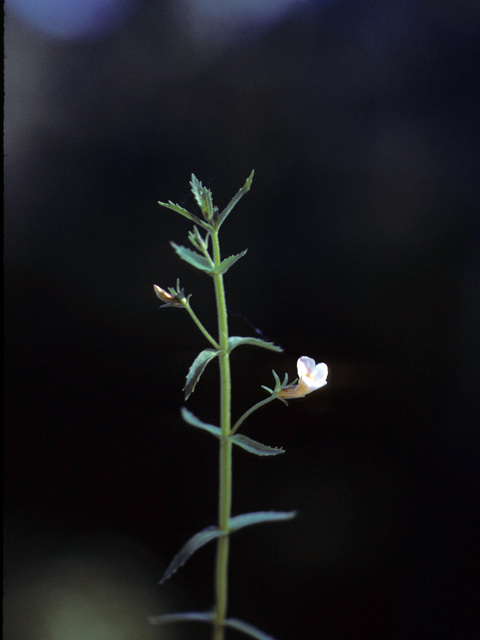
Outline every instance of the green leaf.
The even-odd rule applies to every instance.
[[[188,237],[190,241],[196,249],[202,253],[205,257],[209,256],[208,252],[208,248],[209,234],[206,235],[205,240],[202,236],[199,231],[197,226],[194,226],[194,230],[188,233]]]
[[[197,357],[191,366],[187,375],[186,382],[184,389],[185,393],[185,401],[193,392],[198,381],[208,363],[214,358],[218,356],[220,352],[213,349],[204,349]]]
[[[228,532],[222,531],[216,526],[209,526],[199,532],[189,539],[172,560],[160,582],[161,585],[172,576],[191,556],[196,551],[212,540],[224,535],[250,525],[265,522],[281,521],[291,519],[296,516],[296,512],[279,512],[272,511],[268,512],[257,512],[239,515],[229,519],[228,526]]]
[[[209,623],[213,621],[214,617],[213,613],[209,612],[178,612],[180,613],[157,615],[159,616],[149,616],[148,620],[150,624],[159,625],[185,621],[192,621],[205,622]]]
[[[196,224],[200,225],[205,229],[209,231],[213,231],[212,225],[207,222],[202,220],[196,215],[176,204],[171,201],[164,203],[158,200],[158,204],[164,207],[172,210],[178,213],[187,218]]]
[[[148,616],[149,623],[155,625],[161,625],[179,622],[199,622],[212,623],[215,617],[213,612],[178,612],[180,613],[166,614],[155,616]],[[276,640],[271,636],[266,634],[252,625],[244,621],[233,618],[226,618],[224,625],[238,631],[257,640]]]
[[[185,217],[193,221],[199,220],[198,217],[187,210],[176,204],[171,201],[164,203],[158,200],[158,204],[164,207],[172,210],[179,213]]]
[[[244,185],[237,193],[223,211],[219,214],[218,218],[217,229],[221,226],[227,217],[234,207],[238,202],[250,189],[253,179],[254,173],[253,169],[251,173],[247,179]]]
[[[283,352],[283,348],[275,345],[273,343],[269,342],[259,339],[251,337],[245,337],[233,336],[228,339],[228,347],[230,352],[235,348],[243,344],[257,346],[265,348],[274,351],[279,352]]]
[[[272,636],[268,635],[252,625],[241,620],[233,618],[229,618],[225,620],[225,626],[226,626],[239,631],[257,640],[275,640]]]
[[[211,221],[213,214],[213,208],[212,193],[208,188],[204,187],[202,183],[198,180],[194,174],[192,174],[190,183],[192,192],[196,200],[199,207],[207,220]]]
[[[296,513],[295,511],[287,512],[281,512],[269,511],[267,512],[256,512],[240,515],[229,519],[229,531],[233,531],[254,524],[265,522],[269,522],[289,520],[295,517]]]
[[[212,276],[224,274],[234,263],[246,254],[247,250],[244,251],[239,254],[233,255],[225,259],[216,268],[209,255],[203,256],[196,252],[172,242],[171,244],[180,257],[194,267],[207,273]],[[192,236],[196,243],[197,239],[192,235],[189,240],[192,240]]]
[[[201,224],[202,222],[196,215],[183,208],[177,204],[176,204],[171,201],[164,203],[158,200],[158,204],[164,207],[172,210],[178,213],[192,221],[198,224],[199,223]]]
[[[197,550],[209,542],[225,534],[217,526],[209,526],[196,534],[191,538],[187,542],[173,559],[164,574],[160,582],[161,585],[172,576],[188,559]]]
[[[243,435],[239,434],[230,437],[233,443],[250,452],[260,456],[267,456],[276,455],[286,452],[281,448],[274,448],[260,443]],[[219,439],[222,437],[222,433],[219,427],[203,422],[185,407],[181,407],[181,414],[184,421],[191,425],[206,431],[213,435]]]
[[[185,247],[178,245],[171,241],[171,244],[175,250],[178,255],[185,261],[196,268],[205,272],[212,273],[213,263],[206,258],[195,251],[193,251]]]
[[[218,427],[205,423],[200,420],[191,412],[187,408],[183,407],[181,409],[181,414],[184,421],[191,425],[201,429],[205,430],[213,435],[218,438],[220,438],[222,434],[221,429]]]
[[[229,257],[222,261],[218,267],[215,267],[212,271],[212,275],[220,275],[225,273],[233,264],[247,253],[247,250],[245,250],[238,254]]]
[[[266,456],[277,455],[285,452],[285,450],[281,448],[276,448],[267,446],[245,436],[241,434],[238,434],[231,437],[233,443],[239,446],[249,452],[261,456]],[[219,428],[220,434],[221,432]]]

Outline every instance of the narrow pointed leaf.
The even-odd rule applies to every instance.
[[[157,615],[159,616],[149,616],[148,620],[150,624],[159,625],[187,621],[194,621],[211,623],[214,617],[211,612],[178,612],[180,613]]]
[[[183,208],[177,204],[176,204],[171,201],[167,202],[169,203],[164,203],[159,200],[158,204],[164,207],[172,210],[178,213],[192,221],[198,224],[202,224],[202,221],[194,214]]]
[[[225,534],[215,526],[209,526],[196,534],[191,538],[187,542],[173,559],[166,571],[160,582],[161,585],[167,580],[182,566],[183,566],[190,556],[196,551],[212,540],[213,540]]]
[[[191,366],[186,379],[186,383],[184,388],[186,401],[194,390],[196,385],[206,366],[211,360],[219,355],[219,351],[211,349],[206,349],[199,354]]]
[[[194,174],[192,174],[190,183],[192,192],[196,200],[198,205],[202,211],[205,216],[207,220],[211,220],[213,215],[213,208],[212,193],[208,188],[204,187],[202,183],[198,180]]]
[[[265,445],[260,443],[241,434],[238,434],[231,437],[233,443],[239,446],[249,452],[261,456],[266,456],[277,455],[285,452],[285,450],[281,448],[276,448]]]
[[[247,451],[260,456],[266,456],[277,455],[285,452],[285,450],[281,448],[276,448],[265,445],[247,437],[241,434],[238,434],[231,437],[232,442]],[[181,412],[182,418],[189,424],[206,431],[218,438],[222,438],[222,433],[219,427],[203,422],[185,407],[181,407]]]
[[[265,633],[260,630],[252,625],[241,620],[233,618],[229,618],[225,620],[225,626],[226,626],[241,632],[257,640],[275,640],[272,636]]]
[[[178,245],[171,241],[171,244],[175,250],[179,257],[194,267],[207,273],[211,273],[213,268],[213,263],[206,258],[195,251],[193,251],[185,247]]]
[[[266,512],[256,512],[240,515],[229,519],[229,531],[234,531],[241,528],[255,524],[265,522],[269,522],[289,520],[293,518],[298,514],[294,511],[288,512],[281,512],[270,511]]]
[[[193,246],[207,258],[209,234],[208,233],[204,239],[199,231],[197,226],[194,226],[194,231],[189,231],[188,237]]]
[[[219,214],[218,221],[217,230],[238,202],[250,189],[253,179],[254,173],[253,169],[251,173],[247,179],[244,185],[237,193],[223,211]]]
[[[250,345],[262,347],[274,351],[279,352],[283,352],[283,348],[275,345],[273,343],[269,342],[259,339],[251,337],[245,337],[233,336],[228,339],[228,346],[230,351],[231,351],[238,346],[243,345]]]
[[[223,274],[237,261],[247,253],[247,250],[245,250],[238,254],[229,257],[222,261],[218,267],[215,267],[212,271],[212,275],[219,275]]]
[[[220,438],[222,434],[221,429],[218,427],[205,423],[200,420],[191,412],[186,408],[182,406],[181,411],[182,418],[189,424],[196,427],[207,431],[218,438]]]
[[[166,614],[155,616],[148,616],[149,623],[153,625],[161,625],[182,622],[197,622],[212,623],[214,620],[214,614],[211,612],[178,612],[180,613]],[[252,625],[244,621],[233,618],[227,618],[225,621],[225,626],[238,631],[257,640],[276,640],[271,636],[266,634]]]

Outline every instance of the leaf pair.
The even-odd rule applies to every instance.
[[[240,434],[236,434],[228,437],[232,442],[248,452],[261,456],[270,456],[284,453],[284,449],[280,448],[270,447],[245,436]],[[181,410],[182,417],[189,425],[205,430],[219,439],[222,438],[222,432],[219,427],[209,424],[203,422],[187,409],[184,406]]]
[[[211,541],[222,536],[228,535],[232,532],[250,525],[266,522],[282,521],[291,519],[296,516],[296,511],[286,512],[264,511],[244,514],[230,518],[228,524],[228,530],[222,530],[215,526],[209,526],[199,532],[189,539],[172,560],[160,582],[161,585],[168,580],[193,554],[196,551]]]
[[[180,206],[170,201],[167,203],[159,202],[157,203],[176,212],[190,220],[210,232],[214,232],[218,230],[237,203],[250,189],[253,179],[254,173],[253,169],[244,185],[231,200],[222,212],[218,214],[218,208],[213,205],[212,196],[211,191],[207,188],[192,174],[190,183],[192,192],[199,207],[203,214],[204,220]]]
[[[238,254],[230,256],[222,261],[219,265],[215,267],[214,262],[207,253],[205,256],[197,252],[172,242],[171,244],[179,257],[194,267],[212,276],[224,274],[232,265],[247,253],[247,249]]]

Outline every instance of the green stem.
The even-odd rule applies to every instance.
[[[231,435],[233,435],[241,425],[247,417],[248,417],[255,411],[273,400],[277,399],[277,395],[271,395],[271,396],[259,402],[253,406],[242,415],[231,429]]]
[[[220,350],[220,346],[214,338],[210,334],[205,328],[196,315],[192,309],[188,300],[185,307],[194,322],[203,334],[207,339],[215,348],[215,349]]]
[[[227,533],[218,539],[215,575],[215,595],[216,601],[213,634],[213,640],[223,640],[227,610],[228,594],[228,569],[229,543],[228,526],[231,513],[232,491],[232,441],[228,438],[230,434],[231,414],[231,386],[230,367],[228,347],[228,327],[224,285],[222,275],[215,275],[214,280],[217,308],[220,353],[219,357],[220,373],[220,423],[222,434],[220,441],[219,464],[219,529]],[[218,230],[212,233],[213,254],[215,266],[219,265],[221,261],[218,234]]]

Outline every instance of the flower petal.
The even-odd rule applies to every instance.
[[[328,370],[328,366],[324,363],[320,363],[316,365],[316,366],[311,376],[315,381],[315,382],[321,386],[324,386],[327,382]]]
[[[303,356],[298,359],[297,364],[297,369],[299,378],[302,378],[307,375],[310,375],[315,368],[316,364],[312,358],[305,356]]]

